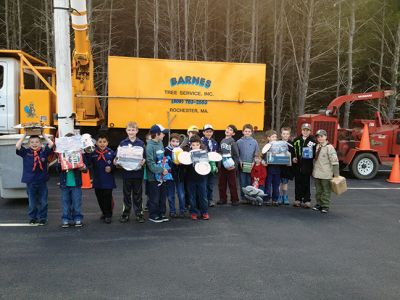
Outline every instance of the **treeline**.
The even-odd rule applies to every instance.
[[[330,101],[340,94],[364,92],[380,89],[391,89],[396,92],[389,100],[355,104],[349,116],[350,104],[341,111],[342,124],[347,127],[352,117],[365,117],[377,108],[385,118],[392,118],[398,115],[400,39],[400,0],[223,0],[219,1],[199,0],[87,0],[88,12],[91,28],[90,34],[95,61],[96,85],[99,94],[107,94],[107,55],[116,55],[197,60],[267,63],[266,100],[266,127],[278,128],[285,124],[293,126],[297,115],[325,108]],[[54,52],[52,10],[52,0],[1,0],[0,5],[0,48],[22,49],[47,61],[50,65],[54,65]]]

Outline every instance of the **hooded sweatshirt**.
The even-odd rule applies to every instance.
[[[248,137],[242,136],[237,142],[237,144],[239,152],[239,156],[240,162],[244,162],[253,163],[255,154],[259,152],[259,146],[256,140],[252,137]]]
[[[156,156],[157,151],[161,151],[164,152],[164,147],[162,141],[158,141],[150,140],[147,145],[146,148],[146,160],[147,168],[146,173],[148,181],[156,181],[155,177],[155,173],[159,174],[163,172],[163,168],[157,164],[157,154]]]

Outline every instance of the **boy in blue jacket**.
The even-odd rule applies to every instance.
[[[129,218],[133,203],[133,207],[136,217],[136,221],[140,223],[144,223],[145,221],[142,208],[142,191],[143,179],[144,175],[143,168],[139,170],[135,171],[131,171],[123,170],[123,211],[120,220],[121,223],[125,223],[129,221]],[[127,138],[120,142],[119,146],[125,146],[129,145],[142,147],[145,148],[145,145],[143,141],[136,136],[139,131],[138,126],[136,122],[129,122],[126,128]],[[141,163],[142,167],[145,163],[144,157]],[[142,151],[145,153],[145,150]]]
[[[214,130],[212,126],[213,125],[207,124],[203,126],[203,135],[204,135],[201,139],[202,144],[205,146],[208,152],[218,152],[219,150],[219,146],[217,141],[213,138]],[[207,176],[207,196],[208,204],[211,208],[215,206],[215,202],[213,200],[213,192],[216,180],[216,173],[218,169],[216,168],[215,167],[216,172],[210,172]]]
[[[108,147],[108,138],[105,134],[101,133],[97,136],[96,147],[94,152],[90,154],[90,163],[93,168],[93,186],[99,206],[102,212],[101,218],[105,223],[110,224],[112,220],[113,208],[113,199],[112,192],[114,188],[116,188],[115,180],[113,172],[113,161],[115,157],[115,152]]]
[[[23,173],[21,181],[27,185],[27,191],[29,204],[28,213],[30,219],[29,224],[47,225],[47,209],[48,205],[47,201],[48,195],[47,183],[48,177],[48,157],[52,151],[53,143],[45,133],[42,137],[46,140],[47,144],[43,149],[43,147],[39,136],[29,136],[28,148],[23,147],[22,144],[26,137],[26,133],[16,142],[16,154],[22,157],[23,161]]]

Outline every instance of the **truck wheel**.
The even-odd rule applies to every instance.
[[[371,179],[375,177],[378,171],[379,164],[378,160],[375,155],[374,155],[370,153],[359,153],[353,160],[351,164],[351,171],[354,176],[358,179]]]

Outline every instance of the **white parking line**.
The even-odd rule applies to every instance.
[[[39,225],[34,224],[24,223],[0,223],[0,227],[34,227]]]
[[[349,187],[346,189],[351,190],[400,190],[400,188],[380,187],[374,187],[376,188],[368,187]]]

